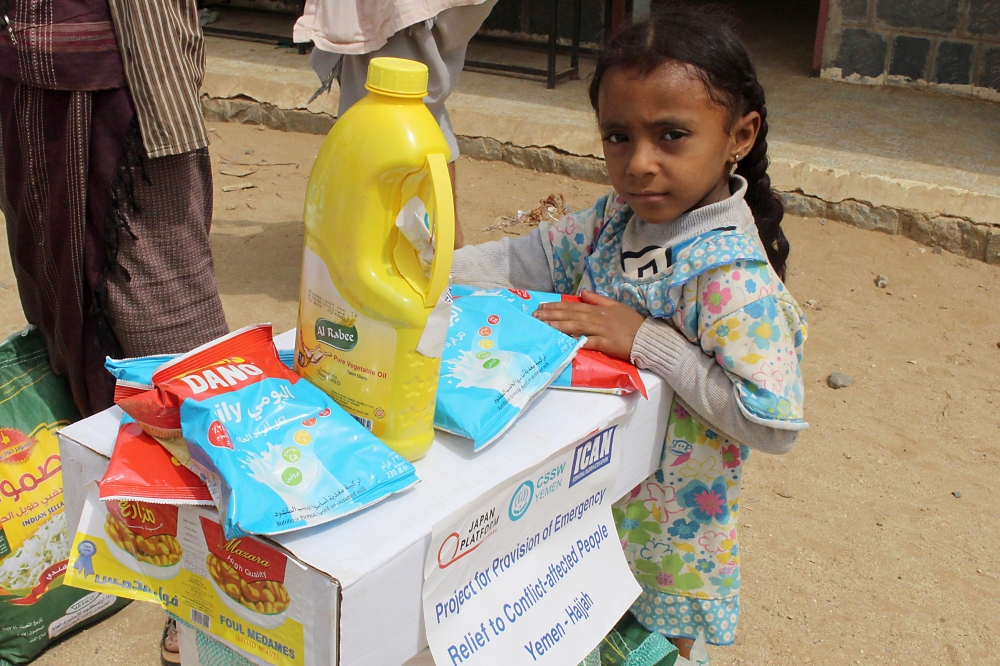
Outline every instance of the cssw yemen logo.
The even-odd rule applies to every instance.
[[[358,343],[358,332],[353,322],[335,323],[329,320],[320,318],[316,321],[315,330],[315,336],[317,341],[341,351],[352,351]]]
[[[526,480],[516,489],[511,499],[509,507],[509,517],[511,521],[516,521],[525,515],[532,501],[534,494],[534,485],[531,480]]]

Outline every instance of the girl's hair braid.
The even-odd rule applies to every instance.
[[[605,73],[614,66],[635,67],[643,77],[665,62],[674,61],[690,65],[706,87],[710,99],[730,110],[733,121],[755,111],[761,116],[761,126],[752,149],[739,161],[736,172],[748,181],[746,201],[752,213],[769,261],[779,276],[784,280],[789,244],[780,226],[784,213],[783,201],[772,189],[768,173],[767,137],[768,129],[765,95],[746,47],[734,32],[729,17],[718,9],[671,3],[660,8],[646,21],[628,26],[607,40],[598,55],[596,68],[589,90],[592,107],[598,112],[600,84]]]
[[[748,184],[745,199],[752,212],[760,239],[764,247],[770,262],[781,279],[785,279],[787,257],[790,252],[790,245],[781,227],[784,211],[783,201],[772,188],[767,170],[769,163],[767,139],[768,129],[764,90],[754,76],[753,81],[747,83],[747,105],[743,112],[757,111],[761,118],[761,124],[755,141],[749,153],[737,165],[736,173],[744,178]]]

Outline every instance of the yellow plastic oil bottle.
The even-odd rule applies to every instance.
[[[442,132],[422,100],[427,93],[428,70],[424,64],[397,58],[374,58],[370,64],[367,81],[368,94],[337,121],[324,142],[312,170],[305,204],[305,241],[299,305],[296,370],[324,390],[390,447],[411,461],[424,456],[433,441],[433,420],[441,351],[447,327],[447,294],[454,244],[454,205],[448,169],[449,149]],[[408,216],[421,221],[432,237],[433,259],[429,266],[418,258],[419,249],[401,233],[396,223]]]

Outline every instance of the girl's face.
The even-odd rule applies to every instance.
[[[599,94],[599,124],[609,176],[616,191],[632,208],[641,220],[654,224],[668,223],[690,210],[729,198],[728,170],[737,154],[746,155],[756,138],[761,119],[755,111],[732,123],[730,110],[712,101],[705,86],[688,65],[669,60],[644,76],[635,68],[616,66],[606,72],[601,82]]]

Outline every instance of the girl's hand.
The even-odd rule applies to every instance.
[[[580,294],[582,302],[555,302],[542,304],[533,316],[566,334],[574,337],[587,336],[586,348],[602,352],[610,356],[629,361],[634,337],[646,318],[628,306],[609,298],[604,297],[585,290]]]

